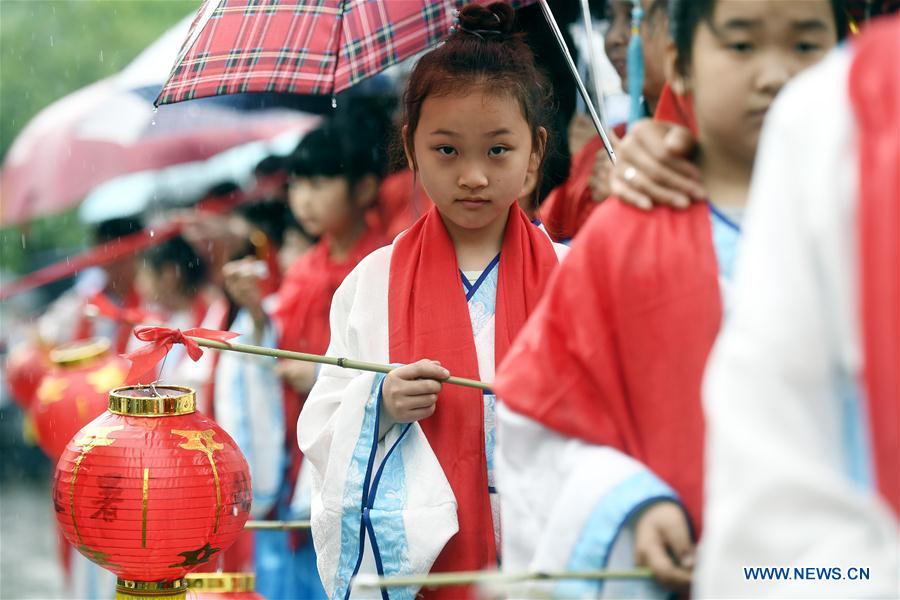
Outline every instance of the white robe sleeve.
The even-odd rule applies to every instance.
[[[737,276],[734,309],[715,347],[705,381],[704,396],[707,420],[707,465],[705,522],[695,592],[705,597],[900,597],[897,521],[867,483],[864,402],[854,391],[860,367],[856,298],[855,190],[856,164],[846,86],[849,57],[838,52],[794,81],[773,106],[760,141]],[[775,568],[779,571],[747,571],[756,568]]]
[[[510,572],[587,571],[607,568],[634,569],[633,526],[635,518],[650,504],[663,500],[679,502],[675,492],[642,464],[612,448],[593,445],[558,434],[500,404],[498,408],[497,472],[503,519],[503,569]],[[571,580],[557,583],[545,591],[556,597],[666,597],[665,593],[650,580],[595,581]]]
[[[282,487],[287,459],[285,448],[285,421],[282,383],[275,370],[276,358],[244,354],[224,352],[219,355],[219,361],[215,373],[214,399],[216,420],[235,440],[248,462],[251,474],[253,497],[251,518],[262,519],[274,506]],[[231,330],[242,335],[235,341],[246,343],[254,335],[254,323],[248,312],[242,309],[236,317]],[[260,344],[266,347],[276,347],[276,338],[271,324],[263,334]]]
[[[389,575],[427,574],[444,545],[458,530],[455,496],[419,424],[393,426],[379,440],[381,375],[328,366],[323,367],[302,411],[298,426],[298,440],[313,478],[311,511],[312,529],[321,580],[330,598],[344,598],[354,573],[383,573]],[[390,261],[390,247],[372,253],[349,275],[334,296],[331,312],[331,340],[327,355],[383,363],[388,363],[387,310],[387,285]],[[414,598],[417,588],[392,589],[391,598]],[[381,597],[377,589],[370,595]]]

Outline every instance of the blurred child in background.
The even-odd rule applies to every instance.
[[[241,341],[322,355],[330,343],[329,311],[334,291],[362,258],[386,242],[381,230],[372,227],[366,217],[377,200],[386,163],[385,150],[389,120],[386,113],[373,103],[360,98],[346,101],[324,125],[306,135],[290,158],[289,207],[302,229],[320,240],[290,266],[276,295],[266,297],[259,284],[259,263],[253,256],[226,264],[224,271],[227,292],[241,308],[230,329],[243,335]],[[318,374],[314,364],[240,355],[222,355],[216,377],[216,410],[218,420],[234,437],[250,462],[254,485],[253,516],[259,518],[309,519],[309,481],[296,442],[296,421],[303,403]],[[255,566],[258,592],[272,598],[313,598],[325,596],[317,573],[313,546],[306,533],[261,532],[255,535]]]

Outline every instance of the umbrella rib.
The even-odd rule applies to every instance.
[[[340,57],[340,53],[345,25],[344,20],[344,16],[346,13],[346,5],[352,0],[342,0],[340,4],[340,11],[338,17],[340,21],[340,26],[337,30],[337,39],[335,44],[334,61],[333,69],[331,79],[331,84],[332,106],[336,107],[336,79]]]
[[[216,11],[227,0],[211,0],[207,6],[207,11],[200,18],[192,32],[190,37],[185,43],[179,53],[166,81],[163,86],[164,89],[185,57],[195,45],[205,27]],[[154,101],[154,108],[159,106],[159,95]]]

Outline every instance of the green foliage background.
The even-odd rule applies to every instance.
[[[4,157],[16,135],[39,111],[63,96],[122,69],[142,50],[183,17],[197,11],[201,0],[0,0],[0,159]],[[51,248],[74,248],[82,244],[85,232],[70,213],[43,219],[24,228],[7,228],[0,231],[0,252],[3,270],[21,272],[34,267],[32,258]]]

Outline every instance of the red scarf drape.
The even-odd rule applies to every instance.
[[[479,375],[474,338],[454,247],[439,212],[434,207],[395,242],[390,268],[389,291],[389,321],[390,359],[392,363],[410,363],[423,358],[438,360],[454,375],[478,379]],[[484,446],[484,425],[482,391],[449,385],[439,395],[436,412],[420,423],[453,489],[458,505],[459,531],[448,543],[434,565],[433,571],[477,570],[497,563],[489,498]],[[548,237],[530,223],[518,205],[512,205],[500,254],[495,322],[495,364],[502,360],[516,335],[536,305],[558,259]],[[461,590],[455,589],[449,596],[459,596]]]
[[[569,437],[615,448],[639,460],[678,492],[699,535],[702,525],[703,456],[704,428],[700,393],[705,364],[721,323],[721,304],[717,264],[707,206],[697,202],[684,212],[662,207],[646,213],[612,198],[591,215],[536,312],[500,368],[494,386],[501,400],[511,409]],[[656,118],[693,128],[690,101],[666,91],[659,103]]]
[[[857,119],[860,175],[859,180],[859,211],[861,274],[861,313],[866,394],[869,404],[870,427],[878,490],[896,514],[900,516],[900,173],[900,53],[900,18],[895,17],[873,25],[858,38],[849,81],[851,98]]]

